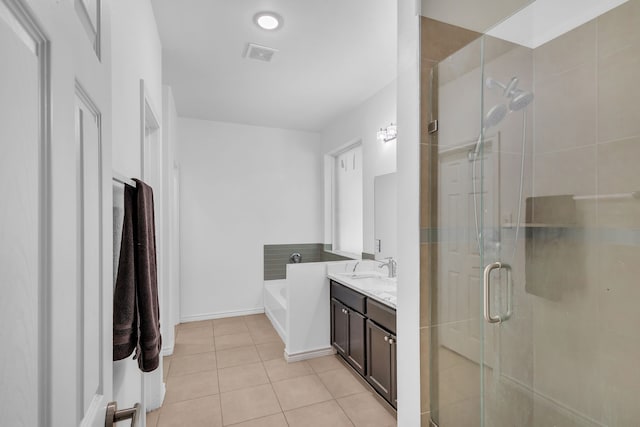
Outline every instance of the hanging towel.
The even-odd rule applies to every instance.
[[[134,232],[136,244],[135,251],[136,288],[139,323],[139,337],[136,352],[139,368],[144,372],[154,371],[158,367],[162,340],[160,332],[157,275],[156,248],[153,193],[152,188],[140,180],[135,180],[137,184],[136,211],[136,218],[134,222]]]
[[[135,214],[136,188],[124,184],[124,217],[122,233],[122,238],[114,296],[113,319],[113,360],[121,360],[127,358],[137,346],[138,338],[138,325],[136,295],[135,245],[133,225]]]

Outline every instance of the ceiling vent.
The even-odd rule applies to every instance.
[[[259,60],[267,62],[271,62],[273,55],[279,50],[272,48],[263,46],[251,43],[249,43],[246,50],[245,57],[251,59]]]

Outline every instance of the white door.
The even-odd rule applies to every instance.
[[[40,392],[44,384],[41,374],[47,356],[44,330],[43,297],[46,287],[46,255],[41,250],[47,239],[43,224],[46,215],[42,158],[46,148],[46,142],[41,133],[43,127],[37,125],[42,121],[41,107],[46,102],[39,89],[42,80],[40,70],[43,59],[37,49],[43,39],[35,39],[30,33],[33,28],[21,22],[23,18],[0,1],[0,56],[3,60],[0,70],[0,284],[2,296],[0,302],[0,411],[3,425],[20,426],[35,426],[42,423],[44,400]]]
[[[481,156],[474,160],[475,141],[441,151],[439,155],[439,181],[441,185],[438,198],[438,207],[439,229],[443,230],[441,250],[438,255],[438,322],[443,325],[439,330],[438,340],[441,345],[476,362],[480,362],[482,312],[482,271],[477,232],[493,233],[497,228],[498,199],[494,190],[499,164],[497,160],[498,138],[485,140],[483,152],[484,170],[480,170]],[[485,355],[492,350],[488,346]]]
[[[104,426],[106,406],[112,397],[112,284],[110,116],[110,69],[108,0],[70,0],[66,1],[0,0],[0,201],[0,283],[2,294],[0,301],[0,424],[9,426]]]

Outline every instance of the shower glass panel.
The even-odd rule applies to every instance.
[[[432,260],[431,274],[433,283],[431,299],[433,304],[431,315],[431,418],[442,425],[474,425],[481,416],[481,380],[483,361],[483,347],[484,325],[482,321],[482,263],[484,247],[476,240],[476,223],[480,228],[484,222],[483,198],[479,196],[483,190],[483,164],[479,160],[493,144],[480,145],[476,153],[477,142],[481,137],[481,80],[482,39],[477,39],[433,68],[433,94],[437,93],[437,102],[433,109],[438,120],[438,133],[431,138],[432,163],[437,162],[437,175],[432,173],[432,179],[438,179],[437,209],[437,222],[436,259]],[[474,187],[478,209],[474,211]],[[459,102],[466,98],[467,102]]]
[[[547,2],[538,0],[437,64],[431,71],[433,116],[438,120],[438,132],[429,140],[433,212],[430,266],[430,420],[437,426],[638,426],[640,386],[640,309],[640,171],[640,111],[637,101],[640,97],[640,0],[619,1]]]

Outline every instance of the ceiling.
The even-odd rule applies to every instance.
[[[333,119],[364,101],[396,78],[397,25],[396,0],[152,0],[153,7],[163,47],[163,82],[172,87],[179,116],[319,132]],[[284,25],[276,31],[265,31],[254,25],[253,16],[259,11],[273,11],[283,16]],[[245,59],[243,55],[249,42],[278,49],[270,63]]]

